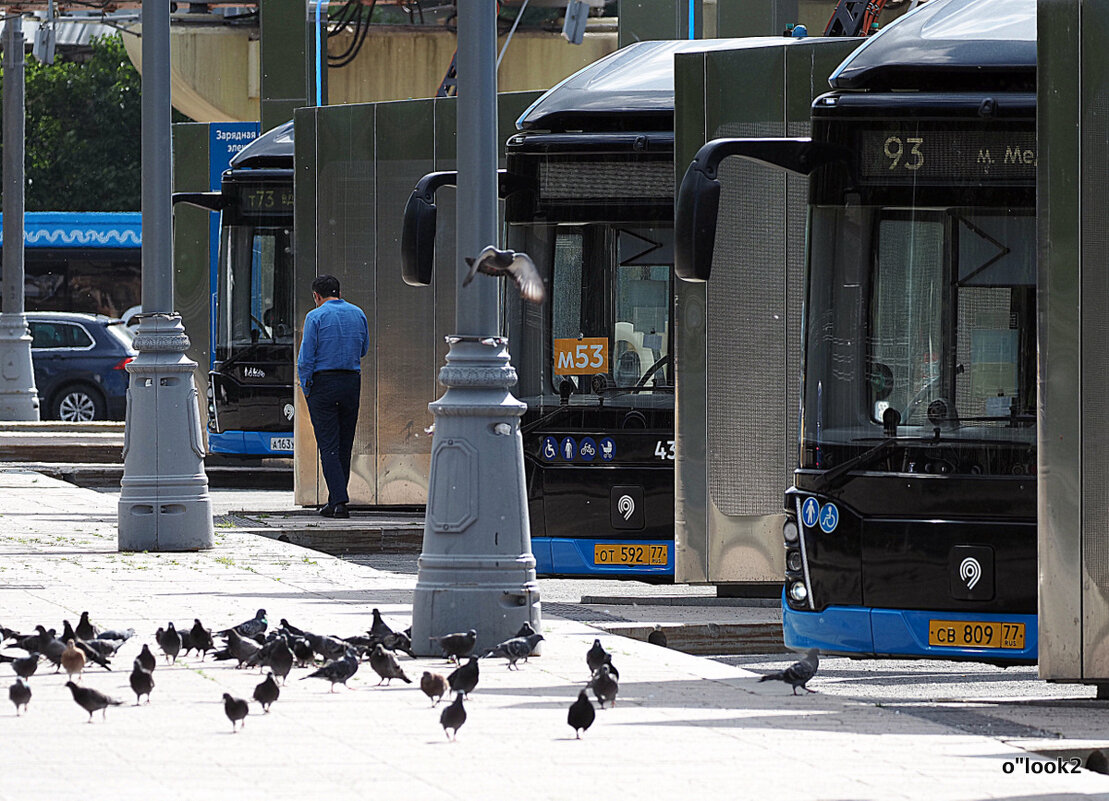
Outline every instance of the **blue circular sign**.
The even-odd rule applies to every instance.
[[[588,462],[593,461],[597,454],[597,447],[595,441],[590,437],[585,437],[579,442],[578,452],[581,459]]]
[[[808,497],[804,502],[802,506],[801,514],[804,525],[810,528],[815,528],[820,516],[820,506],[817,500],[812,497]]]
[[[552,437],[548,436],[543,439],[541,447],[541,454],[544,460],[549,462],[554,460],[558,455],[558,442]]]
[[[820,528],[824,533],[829,534],[833,532],[838,524],[839,513],[837,508],[834,503],[826,503],[820,508],[819,517],[819,524]]]
[[[573,461],[576,451],[576,443],[574,439],[570,437],[565,437],[561,442],[559,447],[561,457],[566,461]]]
[[[600,454],[602,461],[609,462],[613,460],[615,455],[615,443],[613,439],[609,437],[604,437],[599,441],[600,450]]]

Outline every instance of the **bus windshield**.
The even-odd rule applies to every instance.
[[[879,471],[957,473],[976,475],[1023,475],[1035,471],[1035,217],[1032,209],[817,206],[812,210],[813,241],[836,244],[812,255],[807,328],[807,362],[803,417],[802,467],[830,468],[888,438],[908,446],[865,468]],[[928,445],[926,454],[912,445]]]
[[[551,341],[553,391],[565,379],[574,383],[575,394],[602,395],[622,403],[634,404],[653,395],[673,392],[673,373],[670,360],[670,301],[672,294],[672,229],[621,228],[604,225],[578,226],[559,226],[554,240]]]
[[[291,226],[224,225],[221,245],[217,298],[216,359],[225,360],[240,355],[245,350],[260,343],[289,345],[293,344],[292,305],[292,270],[293,246]]]

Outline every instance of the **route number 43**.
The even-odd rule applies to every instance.
[[[656,443],[654,454],[657,458],[664,460],[669,460],[673,461],[675,458],[675,440],[660,441]]]

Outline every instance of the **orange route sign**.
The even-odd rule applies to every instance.
[[[574,338],[554,339],[554,375],[583,375],[609,372],[609,339],[601,337],[595,338]]]

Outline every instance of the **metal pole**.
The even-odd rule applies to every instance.
[[[24,299],[24,250],[23,245],[25,176],[24,171],[25,118],[24,43],[20,16],[14,15],[7,19],[4,30],[2,126],[3,130],[3,270],[2,311],[0,315],[0,419],[15,421],[37,421],[39,417],[39,402],[35,385]]]
[[[118,517],[118,545],[120,550],[192,550],[213,547],[214,533],[207,479],[203,463],[204,451],[193,362],[184,355],[190,344],[179,315],[173,311],[171,173],[170,26],[169,0],[148,0],[143,7],[142,43],[143,61],[142,90],[142,289],[143,313],[134,344],[140,355],[126,367],[130,375],[124,448],[124,470]]]
[[[416,653],[431,655],[438,652],[431,637],[475,628],[478,634],[476,653],[516,634],[526,621],[539,630],[540,608],[525,489],[520,418],[527,407],[508,391],[517,382],[504,338],[497,336],[497,283],[483,275],[463,289],[460,284],[468,269],[463,258],[477,255],[487,245],[497,245],[497,181],[496,4],[490,0],[458,0],[457,193],[457,274],[456,334],[448,338],[450,349],[438,379],[447,392],[431,405],[435,426],[423,547],[413,605],[412,643]]]

